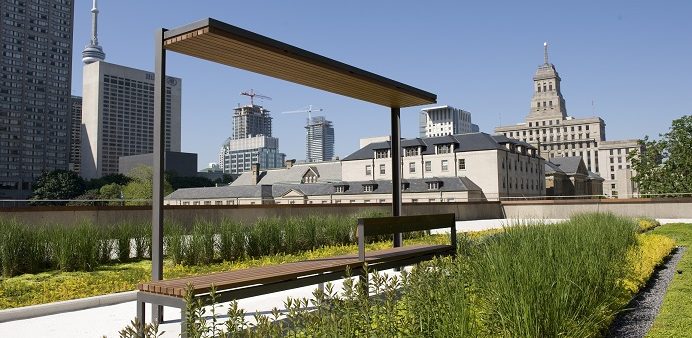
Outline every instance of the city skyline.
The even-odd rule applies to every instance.
[[[476,4],[472,7],[452,2],[440,2],[432,6],[421,3],[405,3],[398,6],[360,2],[324,5],[313,1],[290,4],[268,1],[245,7],[202,0],[192,8],[179,1],[165,2],[100,1],[99,43],[108,54],[108,61],[142,69],[153,69],[153,33],[156,28],[178,26],[209,16],[409,84],[438,94],[438,104],[451,105],[469,111],[481,131],[491,132],[497,126],[523,122],[529,107],[532,93],[531,76],[543,59],[543,41],[549,41],[551,62],[559,68],[569,115],[576,117],[602,116],[607,124],[608,140],[656,136],[667,131],[670,121],[690,112],[690,101],[685,99],[692,71],[687,61],[691,48],[680,43],[692,30],[684,15],[691,4],[677,2],[667,7],[622,2],[608,3],[551,4],[548,12],[543,2],[497,5]],[[230,132],[232,108],[248,102],[239,92],[252,88],[274,99],[260,103],[276,113],[311,104],[328,109],[336,127],[335,155],[343,157],[358,147],[358,138],[388,134],[388,109],[235,69],[231,69],[169,53],[169,75],[185,79],[182,113],[182,151],[199,153],[199,168],[214,161],[219,147]],[[279,138],[287,158],[303,158],[305,141],[298,137],[304,130],[300,119],[273,113],[275,121],[274,136]],[[75,5],[74,53],[79,53],[90,40],[91,0],[76,0]],[[422,107],[402,109],[402,137],[415,137],[418,132],[418,114]],[[81,95],[81,67],[73,66],[72,94]],[[122,25],[123,15],[143,18]],[[73,64],[81,62],[81,55],[73,54]],[[655,120],[641,118],[651,114],[658,116]],[[673,73],[661,65],[673,65]]]

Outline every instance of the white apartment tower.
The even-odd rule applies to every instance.
[[[566,104],[561,92],[561,79],[554,65],[549,62],[547,44],[544,43],[544,63],[539,66],[533,78],[533,93],[530,110],[525,122],[509,126],[502,126],[495,128],[495,133],[500,134],[529,143],[538,148],[544,158],[575,156],[581,156],[584,160],[588,170],[597,173],[601,172],[601,167],[599,163],[598,149],[600,142],[605,141],[605,123],[600,117],[583,118],[577,119],[567,115]]]
[[[70,151],[70,122],[71,72],[73,44],[73,22],[74,0],[52,1],[0,0],[2,21],[0,25],[0,34],[2,41],[2,63],[0,71],[0,199],[25,199],[31,194],[33,181],[44,172],[58,169],[67,170]]]
[[[451,106],[444,105],[435,107],[425,108],[421,110],[419,123],[420,133],[420,137],[434,137],[448,135],[461,134],[479,131],[477,125],[472,124],[471,119],[471,113]]]
[[[334,129],[331,121],[326,120],[325,116],[316,116],[309,119],[306,127],[306,162],[319,162],[332,160],[334,157]]]

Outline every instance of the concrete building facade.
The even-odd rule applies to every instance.
[[[73,25],[74,1],[70,0],[32,2],[26,1],[0,0],[2,19],[0,34],[2,41],[2,63],[0,71],[0,199],[25,199],[31,194],[33,181],[43,172],[58,169],[67,170],[70,156],[70,102],[73,41]]]
[[[607,141],[601,142],[599,149],[599,160],[602,164],[602,175],[604,179],[604,192],[607,196],[625,198],[638,197],[639,192],[636,185],[631,178],[637,174],[632,170],[632,166],[629,154],[636,156],[644,150],[637,140],[627,140]]]
[[[471,114],[467,111],[446,105],[421,109],[423,110],[420,113],[419,127],[420,131],[419,137],[434,137],[475,132],[478,132],[478,126],[471,122]]]
[[[605,123],[600,117],[582,118],[577,119],[567,115],[566,103],[561,91],[561,79],[555,67],[548,59],[547,44],[544,44],[544,63],[539,66],[533,78],[533,94],[528,115],[525,122],[514,125],[497,127],[494,132],[532,144],[539,149],[541,156],[547,159],[559,157],[581,156],[589,171],[599,173],[601,169],[599,161],[598,150],[599,143],[606,140]]]
[[[331,121],[327,120],[324,116],[316,116],[309,119],[307,125],[305,126],[306,132],[306,162],[316,162],[329,161],[334,158],[334,128]]]
[[[81,176],[87,179],[96,178],[119,172],[118,158],[124,156],[153,153],[154,95],[154,74],[150,72],[100,61],[84,65],[83,71],[83,90],[81,158]],[[167,77],[166,84],[165,113],[166,125],[165,150],[180,152],[181,142],[181,101],[182,79],[173,77]]]

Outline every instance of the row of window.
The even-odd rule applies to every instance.
[[[445,172],[449,170],[449,161],[445,159],[446,160],[441,160],[441,171]],[[425,172],[432,172],[432,161],[424,161],[424,168]],[[458,159],[458,170],[466,170],[466,164],[465,159]],[[409,162],[409,173],[416,173],[416,162]],[[379,164],[379,172],[381,176],[386,174],[386,164]],[[372,165],[365,165],[365,173],[368,177],[372,175]]]

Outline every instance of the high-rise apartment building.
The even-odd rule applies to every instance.
[[[224,173],[237,174],[242,173],[251,169],[252,164],[259,163],[262,168],[278,168],[284,166],[285,154],[279,152],[279,139],[272,136],[272,119],[268,110],[259,105],[251,104],[234,108],[232,136],[223,143],[220,150],[218,159],[220,168]]]
[[[232,139],[239,139],[261,135],[271,137],[272,135],[272,118],[269,114],[269,110],[264,109],[262,106],[251,104],[252,105],[240,106],[234,109],[233,122],[233,130]]]
[[[525,122],[509,126],[496,127],[494,132],[532,144],[541,151],[541,156],[547,159],[555,157],[578,156],[582,157],[589,171],[598,173],[602,169],[599,163],[598,149],[600,142],[605,141],[605,123],[600,117],[582,118],[578,119],[567,115],[566,104],[561,92],[561,79],[553,64],[548,62],[547,42],[544,46],[544,63],[539,66],[533,78],[533,86],[534,90],[530,110]]]
[[[119,165],[118,161],[119,157],[153,152],[154,118],[154,73],[100,61],[83,66],[83,97],[82,120],[84,127],[82,135],[81,160],[81,176],[88,179],[101,177],[105,175],[118,173]],[[181,78],[167,77],[166,82],[165,113],[165,150],[179,152],[181,147]]]
[[[471,122],[471,112],[445,105],[443,106],[432,107],[422,109],[419,121],[420,137],[435,137],[447,135],[461,134],[475,132],[479,131],[479,127]]]
[[[80,173],[81,157],[81,139],[82,105],[82,97],[76,96],[71,96],[70,103],[71,101],[71,115],[70,138],[69,170],[76,172],[78,174]]]
[[[306,127],[306,162],[319,162],[332,160],[334,157],[334,129],[331,121],[329,121],[323,116],[316,116],[309,119]]]
[[[2,21],[0,25],[0,33],[2,41],[2,63],[0,71],[0,198],[25,198],[30,195],[33,181],[43,172],[58,169],[68,169],[70,140],[70,105],[73,20],[74,0],[33,1],[23,0],[1,0]]]

